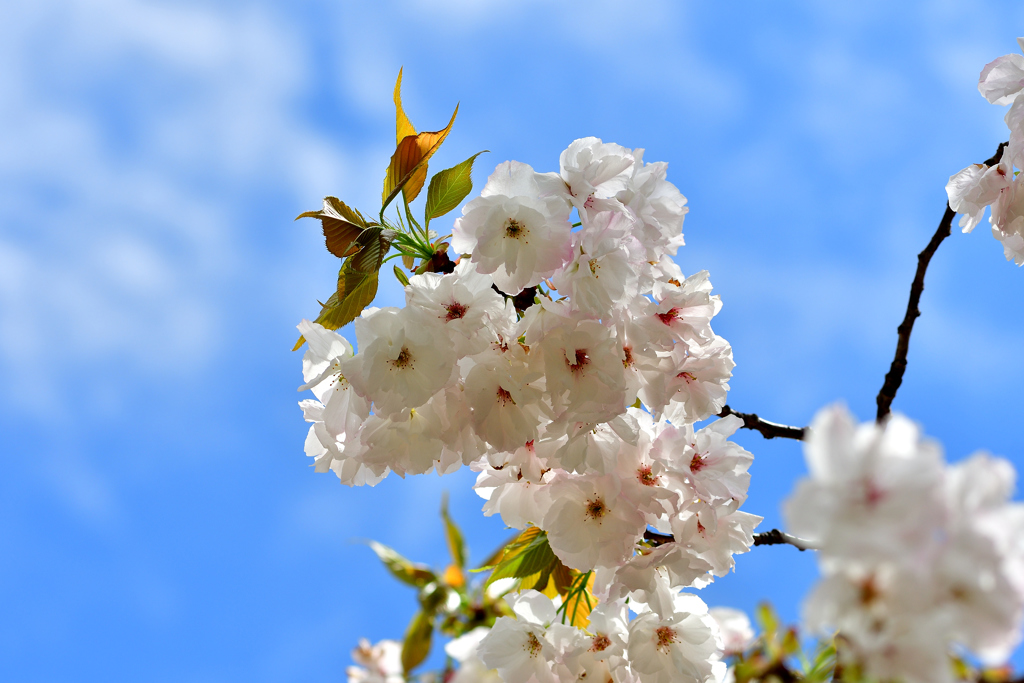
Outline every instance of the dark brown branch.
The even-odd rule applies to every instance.
[[[915,321],[921,314],[918,307],[924,287],[924,277],[931,259],[943,240],[951,234],[951,227],[953,219],[956,215],[947,202],[944,214],[935,233],[924,250],[918,254],[918,266],[911,287],[909,299],[905,316],[898,328],[898,340],[895,357],[885,378],[884,383],[876,398],[877,408],[876,421],[880,422],[889,414],[891,405],[901,384],[906,369],[910,338]],[[999,144],[997,151],[991,158],[982,163],[987,166],[997,165],[1001,159],[1004,149],[1008,143],[1004,142]]]
[[[754,546],[784,544],[793,546],[802,551],[815,548],[813,545],[803,539],[798,538],[777,529],[773,529],[766,532],[753,534]],[[674,536],[649,530],[645,530],[644,539],[657,546],[675,541]]]
[[[791,535],[776,529],[772,529],[766,532],[754,534],[754,546],[788,544],[802,551],[810,549],[816,549],[814,545],[805,540]]]
[[[765,439],[780,438],[786,438],[798,440],[804,440],[808,428],[800,428],[780,424],[761,419],[757,414],[736,412],[727,405],[718,413],[718,417],[734,415],[742,419],[744,428],[759,431]]]

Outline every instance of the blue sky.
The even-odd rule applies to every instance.
[[[707,268],[725,306],[714,327],[733,344],[737,363],[729,404],[778,421],[804,425],[825,404],[842,400],[867,420],[892,355],[916,260],[942,215],[946,179],[964,166],[987,158],[1006,137],[1002,111],[979,97],[975,80],[984,63],[1017,49],[1024,9],[1010,1],[708,3],[460,0],[385,2],[179,2],[38,0],[0,5],[0,648],[0,671],[8,681],[339,681],[357,638],[399,637],[415,608],[412,593],[390,581],[358,538],[375,538],[414,558],[440,564],[445,553],[436,510],[446,489],[478,562],[506,535],[499,520],[482,518],[469,474],[387,480],[375,489],[349,489],[307,467],[296,387],[301,381],[294,325],[332,291],[337,269],[313,221],[291,222],[330,193],[373,211],[393,141],[392,84],[404,64],[406,110],[419,129],[439,129],[460,101],[460,117],[433,167],[442,169],[484,148],[475,177],[478,187],[496,163],[514,158],[547,172],[570,141],[588,135],[648,150],[644,159],[669,161],[669,177],[691,201],[679,263],[687,274]],[[1018,433],[1024,381],[1024,272],[1008,263],[983,223],[972,235],[953,234],[932,262],[904,385],[894,405],[942,442],[951,461],[983,448],[1024,465]],[[757,548],[702,596],[709,602],[746,608],[771,598],[790,621],[815,574],[812,556],[784,548]],[[780,504],[803,469],[799,446],[743,433],[737,439],[756,455],[748,509],[777,526]],[[385,276],[379,301],[398,302],[398,283]]]

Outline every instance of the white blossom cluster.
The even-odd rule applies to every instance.
[[[616,681],[706,681],[723,673],[721,633],[700,599],[679,590],[704,585],[732,570],[734,554],[749,550],[760,518],[739,510],[747,495],[751,454],[728,440],[742,421],[727,416],[698,431],[692,426],[723,409],[733,364],[731,347],[709,324],[721,306],[704,271],[685,277],[671,258],[681,244],[686,200],[666,178],[666,163],[643,163],[642,152],[584,137],[560,154],[560,173],[538,173],[525,163],[500,163],[479,196],[466,204],[453,229],[452,248],[463,256],[453,273],[414,275],[406,289],[406,307],[366,309],[355,322],[358,354],[343,337],[306,320],[298,327],[310,345],[303,359],[304,386],[317,396],[300,404],[311,427],[305,444],[318,472],[333,471],[348,485],[375,484],[388,474],[450,473],[465,464],[479,473],[476,486],[488,515],[498,513],[509,527],[540,526],[561,563],[580,571],[595,570],[594,592],[600,599],[588,632],[560,623],[550,598],[526,592],[513,605],[517,618],[502,617],[480,647],[479,657],[507,681],[571,680],[588,671],[610,672]],[[537,285],[536,301],[520,315],[505,296]],[[650,527],[675,539],[640,553],[637,547]]]
[[[850,654],[874,679],[937,683],[954,680],[947,655],[953,643],[990,665],[1003,664],[1021,639],[1021,622],[1024,617],[1024,504],[1010,502],[1016,472],[1009,462],[980,452],[955,465],[945,466],[939,445],[921,438],[917,425],[899,415],[891,415],[882,426],[873,423],[857,426],[843,407],[824,409],[815,419],[804,449],[811,477],[802,480],[784,508],[790,531],[815,545],[824,577],[804,607],[809,628],[828,635],[838,630],[850,644]]]
[[[366,639],[361,639],[359,645],[352,651],[351,656],[356,665],[349,666],[346,671],[348,683],[405,683],[401,661],[401,652],[402,644],[393,640],[383,640],[372,646]]]
[[[1024,182],[1013,171],[1014,167],[1024,170],[1024,97],[1019,97],[1024,90],[1024,54],[1009,54],[1000,57],[985,66],[980,75],[978,90],[991,104],[1011,106],[1004,119],[1009,129],[1009,140],[998,165],[974,164],[951,176],[946,188],[950,209],[962,215],[958,225],[966,232],[973,230],[982,218],[986,207],[992,206],[990,218],[993,236],[1002,243],[1007,261],[1013,259],[1017,265],[1024,265]],[[1019,45],[1024,51],[1024,38],[1018,38]]]
[[[639,623],[634,631],[627,632],[626,611],[623,602],[605,603],[594,613],[587,633],[559,623],[551,600],[531,589],[509,599],[518,618],[502,618],[494,628],[478,627],[445,645],[445,654],[459,666],[444,683],[486,683],[546,681],[681,681],[704,680],[703,666],[690,665],[690,661],[709,661],[713,653],[706,633],[708,627],[719,630],[726,655],[740,653],[755,640],[747,615],[731,608],[707,608],[694,596],[679,596],[678,607],[687,611],[664,623],[648,616],[634,620]],[[347,668],[348,683],[397,683],[403,679],[398,654],[402,644],[386,639],[371,647],[364,639],[351,655],[359,665]],[[724,664],[717,660],[711,666],[716,681],[730,681]],[[638,674],[624,666],[627,656],[639,662]],[[420,680],[434,680],[429,674]]]

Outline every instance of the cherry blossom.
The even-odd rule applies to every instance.
[[[717,678],[716,669],[724,676],[724,665],[718,658],[721,651],[721,638],[715,621],[708,615],[706,606],[696,596],[682,595],[677,599],[674,611],[667,615],[661,615],[651,612],[642,613],[630,623],[628,646],[628,653],[632,668],[638,673],[641,683],[704,683]]]
[[[316,472],[332,471],[347,485],[374,485],[390,474],[452,473],[465,466],[476,473],[475,491],[483,500],[483,512],[546,542],[564,572],[597,599],[588,622],[566,621],[561,601],[531,589],[504,596],[509,612],[447,644],[446,652],[460,667],[445,680],[538,683],[572,680],[654,683],[727,681],[723,655],[739,655],[755,637],[745,613],[725,608],[712,609],[684,590],[701,588],[736,569],[736,556],[751,550],[761,517],[744,510],[754,455],[730,440],[744,421],[732,415],[699,425],[723,412],[735,363],[731,345],[711,328],[723,304],[705,270],[686,276],[672,257],[680,246],[688,201],[667,179],[667,164],[643,162],[643,152],[590,137],[573,141],[559,156],[558,172],[540,173],[518,161],[501,162],[452,227],[452,247],[461,257],[452,273],[425,272],[407,280],[404,308],[367,308],[355,322],[356,345],[318,324],[303,320],[298,327],[309,345],[302,362],[303,417],[310,425],[304,446]],[[859,426],[843,406],[820,411],[804,442],[808,473],[783,506],[788,529],[817,551],[823,576],[804,606],[804,621],[812,632],[827,638],[838,629],[849,643],[840,654],[878,680],[950,681],[947,654],[956,647],[991,665],[1002,664],[1021,640],[1024,611],[1024,504],[1012,502],[1014,470],[1006,461],[982,453],[948,467],[938,446],[900,414]],[[1024,151],[1024,55],[999,57],[983,70],[978,88],[990,102],[1009,106],[1010,143],[998,165],[971,165],[950,178],[946,193],[965,233],[977,226],[990,205],[992,230],[1009,258],[1024,264],[1024,190],[1015,174]],[[403,679],[399,644],[389,640],[372,647],[364,641],[354,655],[349,682],[394,683]]]
[[[464,254],[469,254],[478,272],[490,275],[501,291],[514,294],[550,276],[570,258],[571,244],[569,218],[570,204],[558,194],[545,192],[547,188],[558,188],[558,179],[536,174],[530,166],[510,160],[498,166],[479,197],[466,204],[461,218],[456,221],[452,236],[452,248]]]

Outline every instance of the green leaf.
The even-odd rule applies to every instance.
[[[326,322],[322,324],[329,329],[337,329],[352,321],[374,300],[378,288],[379,274],[376,270],[368,273],[352,272],[345,272],[345,296],[340,302],[337,308],[329,317],[330,327]]]
[[[536,527],[528,527],[520,536],[507,547],[501,559],[495,566],[486,583],[488,585],[499,578],[522,578],[545,572],[549,575],[559,561],[551,549],[547,540],[546,533]]]
[[[801,650],[799,639],[795,629],[790,627],[784,633],[781,643],[781,653],[783,657],[792,656]]]
[[[423,612],[418,612],[411,621],[405,635],[401,655],[401,661],[404,673],[407,674],[424,661],[429,654],[432,642],[433,626],[433,615]]]
[[[833,677],[835,667],[836,653],[834,642],[820,643],[816,652],[814,661],[805,668],[805,681],[820,683],[831,680]]]
[[[440,171],[431,178],[428,189],[425,211],[425,219],[428,224],[430,220],[441,216],[455,209],[472,190],[471,171],[476,157],[488,150],[484,150],[472,156],[454,167]]]
[[[374,541],[369,541],[368,544],[394,577],[407,584],[416,587],[422,587],[437,580],[435,574],[426,566],[414,563],[404,557],[389,547]]]
[[[379,280],[379,271],[394,236],[394,232],[373,224],[361,232],[356,240],[358,251],[348,257],[340,269],[336,291],[322,307],[321,313],[314,321],[329,329],[337,329],[354,320],[373,300],[377,291]],[[304,338],[300,337],[293,350],[298,350],[304,342]]]
[[[466,548],[464,539],[460,529],[454,522],[450,516],[448,510],[448,497],[446,492],[442,500],[441,515],[445,525],[446,538],[449,550],[454,564],[461,568],[466,567]]]
[[[779,626],[778,619],[772,606],[769,603],[765,602],[758,605],[756,613],[756,618],[760,625],[763,633],[766,640],[774,641],[776,638],[776,634]]]
[[[408,278],[402,270],[396,265],[393,270],[396,278],[404,287],[409,286],[410,283]]]
[[[517,534],[500,546],[477,568],[469,571],[472,573],[477,573],[490,570],[494,568],[506,553],[507,549],[519,539],[521,534]]]

